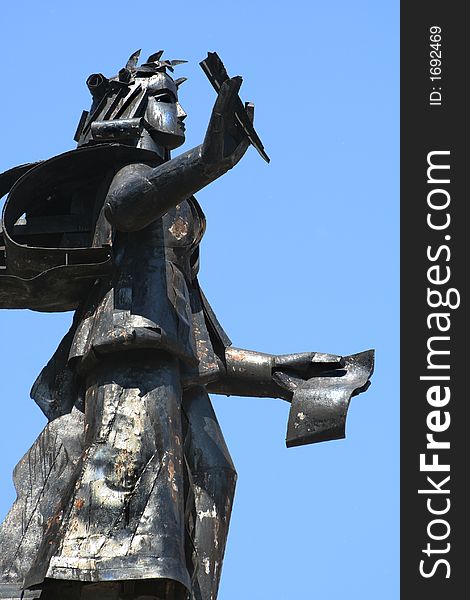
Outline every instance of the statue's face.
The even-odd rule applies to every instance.
[[[151,134],[157,144],[171,150],[176,148],[183,144],[185,140],[185,126],[183,122],[187,115],[182,108],[178,101],[177,88],[173,80],[166,73],[158,73],[144,80],[147,88],[147,93],[148,103],[144,117],[151,127]]]

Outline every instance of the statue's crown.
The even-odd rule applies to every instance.
[[[133,84],[136,78],[150,77],[157,73],[174,72],[175,65],[186,63],[186,60],[161,60],[164,51],[160,50],[148,57],[146,62],[138,65],[141,50],[139,49],[130,56],[125,66],[119,72],[116,76],[109,79],[100,73],[91,75],[87,80],[87,85],[93,97],[95,97],[99,87],[101,92],[110,87],[129,86]],[[183,77],[174,81],[177,87],[188,79]]]

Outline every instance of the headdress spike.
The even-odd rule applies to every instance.
[[[136,51],[129,57],[125,68],[130,70],[135,69],[136,65],[137,67],[138,60],[140,56],[141,51],[140,49]]]
[[[153,62],[158,62],[164,52],[164,50],[159,50],[159,51],[149,56],[146,62],[148,63]]]

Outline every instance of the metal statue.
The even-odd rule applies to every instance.
[[[254,106],[239,99],[240,77],[230,78],[216,53],[209,53],[201,66],[218,93],[203,143],[173,159],[169,153],[185,142],[185,114],[178,100],[178,88],[184,80],[171,78],[175,65],[186,61],[162,60],[161,50],[139,65],[136,51],[115,78],[93,73],[86,81],[92,96],[91,110],[82,114],[76,134],[77,149],[42,162],[19,166],[0,175],[0,195],[8,194],[3,213],[0,246],[0,307],[52,311],[76,310],[71,328],[33,385],[31,395],[50,421],[15,469],[14,480],[18,497],[0,529],[0,598],[187,600],[216,600],[237,475],[207,393],[280,398],[291,402],[286,445],[293,446],[344,437],[346,414],[351,397],[367,389],[374,364],[372,350],[348,357],[311,352],[277,356],[233,347],[197,283],[199,245],[205,230],[204,214],[193,195],[236,165],[251,144],[269,161],[253,125]]]

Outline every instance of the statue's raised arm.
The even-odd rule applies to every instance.
[[[235,166],[240,160],[249,146],[249,141],[241,127],[236,125],[235,106],[242,80],[239,76],[225,81],[220,88],[211,116],[205,137],[202,144],[156,167],[139,164],[135,164],[123,167],[115,177],[108,193],[105,204],[105,216],[120,231],[135,231],[143,228],[203,188]],[[169,102],[171,97],[166,90],[172,84],[158,80],[158,91],[152,88],[145,117],[147,127],[156,129],[166,116],[162,117],[161,103],[175,107],[177,119],[168,119],[167,123],[181,123],[180,105]],[[246,111],[252,121],[254,113],[254,104],[247,104]],[[162,96],[160,86],[165,86],[166,96]],[[174,135],[177,140],[178,127],[174,126]]]

